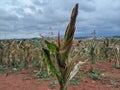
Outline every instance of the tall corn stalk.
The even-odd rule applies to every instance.
[[[75,29],[75,25],[76,19],[78,12],[78,4],[76,4],[72,11],[70,22],[67,27],[66,30],[63,41],[61,41],[59,32],[58,35],[58,45],[57,45],[46,40],[45,41],[46,45],[47,43],[47,48],[42,45],[38,42],[37,44],[37,42],[33,42],[34,45],[42,47],[43,53],[43,57],[44,57],[47,64],[50,69],[50,70],[52,73],[58,80],[60,86],[60,90],[67,90],[67,88],[69,81],[70,80],[72,79],[79,69],[80,64],[78,60],[76,59],[78,59],[78,55],[74,56],[72,61],[69,59],[69,55],[72,47],[74,35]],[[51,53],[55,55],[56,59],[56,62],[54,63],[52,62],[51,57]],[[57,65],[57,67],[54,66]]]

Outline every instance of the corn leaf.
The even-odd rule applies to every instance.
[[[70,73],[70,77],[69,80],[71,80],[76,74],[80,68],[80,63],[77,63],[74,67],[73,71]]]
[[[63,48],[66,44],[68,40],[69,41],[70,38],[73,38],[75,30],[76,16],[77,18],[78,10],[78,4],[76,4],[76,5],[73,9],[71,14],[71,18],[69,23],[66,29],[66,32],[65,33],[63,42],[62,46]]]
[[[70,73],[74,70],[75,64],[76,63],[78,63],[78,59],[79,61],[78,56],[79,53],[77,53],[73,58],[73,60],[69,63],[67,67],[66,76],[65,77],[67,81],[69,77],[70,79]]]
[[[46,49],[43,48],[44,53],[43,51],[43,57],[44,57],[47,64],[49,68],[53,75],[54,75],[59,79],[57,80],[61,80],[60,74],[59,73],[54,66],[54,65],[51,60],[50,57],[50,52]]]
[[[29,42],[34,45],[38,47],[43,48],[44,46],[37,40],[30,40]]]
[[[49,50],[50,51],[53,53],[57,52],[58,50],[58,46],[57,46],[53,43],[48,42],[50,41],[45,40],[45,44],[46,43]]]

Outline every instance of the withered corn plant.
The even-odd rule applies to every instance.
[[[120,68],[120,46],[119,45],[115,45],[113,48],[114,58],[114,60],[113,60],[115,64],[115,68]]]
[[[90,59],[90,61],[89,68],[90,66],[89,71],[92,72],[93,70],[92,64],[95,64],[96,62],[96,54],[95,49],[96,45],[97,44],[93,43],[92,44],[91,43],[89,47],[90,49],[89,53]]]
[[[7,68],[11,67],[9,68],[14,68],[21,69],[25,67],[38,66],[42,68],[43,66],[46,69],[45,65],[43,64],[45,66],[38,65],[41,64],[42,60],[40,59],[44,59],[41,56],[42,53],[40,53],[41,49],[30,44],[29,41],[30,40],[14,40],[10,39],[12,40],[0,40],[0,65],[5,67]]]
[[[72,60],[69,60],[69,56],[72,46],[74,36],[75,28],[76,19],[78,12],[78,4],[76,4],[72,11],[70,22],[67,27],[66,30],[63,40],[64,41],[61,41],[59,32],[58,35],[58,45],[55,44],[50,42],[47,40],[45,40],[45,42],[47,46],[47,48],[42,45],[39,43],[33,41],[33,44],[37,46],[42,46],[43,54],[43,56],[47,64],[50,69],[50,70],[55,77],[56,77],[58,81],[60,86],[60,90],[67,90],[67,88],[69,81],[70,80],[72,79],[79,69],[80,64],[78,60],[77,60],[78,55],[75,55]],[[53,63],[51,57],[51,53],[55,55],[56,59],[56,63]],[[57,67],[55,67],[55,64],[57,64]]]
[[[109,44],[109,39],[106,38],[103,43],[103,45],[101,49],[103,53],[103,58],[107,60],[108,60],[108,49],[110,42]]]

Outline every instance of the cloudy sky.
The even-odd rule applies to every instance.
[[[45,35],[49,35],[49,32],[53,32],[55,36],[59,32],[63,35],[65,31],[67,24],[68,24],[72,8],[74,7],[75,3],[79,3],[79,13],[77,19],[75,36],[91,36],[91,32],[94,30],[96,30],[97,36],[108,36],[119,35],[120,37],[120,0],[0,0],[0,39],[7,38],[23,38],[40,37],[40,34]]]

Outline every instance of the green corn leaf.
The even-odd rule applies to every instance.
[[[47,64],[50,69],[50,71],[51,71],[53,75],[54,75],[58,78],[59,82],[61,79],[60,75],[54,66],[54,65],[51,60],[50,57],[50,52],[46,49],[43,48],[44,53],[43,51],[43,57],[44,57]]]
[[[74,67],[73,71],[70,73],[70,77],[69,80],[71,80],[76,74],[80,68],[80,63],[77,63]]]
[[[37,40],[30,40],[29,42],[34,45],[38,47],[43,48],[44,46]]]
[[[45,44],[46,43],[49,50],[53,53],[57,52],[58,50],[58,46],[57,46],[53,43],[48,42],[50,41],[45,40]]]

